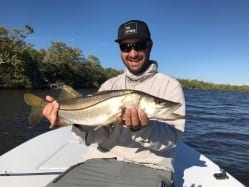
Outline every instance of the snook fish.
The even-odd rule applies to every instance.
[[[123,109],[126,107],[134,107],[140,110],[144,110],[147,115],[149,119],[168,120],[174,120],[179,119],[185,117],[174,113],[182,104],[158,98],[143,92],[135,90],[114,90],[97,92],[92,95],[88,96],[84,96],[79,93],[75,90],[69,86],[63,85],[61,94],[58,98],[58,102],[60,103],[60,107],[58,112],[58,116],[66,120],[70,124],[76,124],[90,126],[96,126],[107,125],[112,123],[116,121],[117,117],[122,115]],[[42,118],[42,111],[43,107],[48,103],[41,98],[30,93],[25,93],[24,98],[25,102],[32,107],[32,109],[29,118],[30,125],[40,121],[39,120]]]

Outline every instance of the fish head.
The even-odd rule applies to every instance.
[[[144,110],[148,117],[150,118],[164,120],[174,120],[179,118],[181,116],[179,116],[173,113],[182,105],[180,103],[174,102],[167,100],[155,97],[148,97],[144,96],[146,97],[142,97],[140,101],[139,108]]]

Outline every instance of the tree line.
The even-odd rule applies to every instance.
[[[0,88],[47,88],[52,84],[63,83],[77,88],[80,87],[90,87],[92,88],[99,87],[101,83],[110,78],[121,73],[122,71],[111,68],[102,68],[99,58],[94,55],[90,55],[86,58],[80,49],[71,47],[62,42],[51,42],[49,49],[41,49],[39,50],[35,49],[33,45],[25,42],[25,39],[30,35],[34,33],[34,29],[29,25],[25,25],[23,29],[8,29],[4,27],[0,27]]]
[[[70,85],[76,88],[86,87],[89,88],[97,88],[106,80],[123,72],[112,68],[105,68],[101,66],[101,63],[97,56],[93,55],[86,57],[80,49],[71,47],[62,42],[52,42],[48,49],[36,50],[33,45],[24,41],[29,35],[34,34],[34,30],[30,25],[26,25],[21,29],[16,28],[10,29],[4,27],[0,27],[0,88],[48,88],[52,84],[65,84]],[[246,85],[242,86],[237,86],[226,84],[216,84],[195,80],[178,79],[185,89],[223,90],[238,91],[249,91],[249,86]]]
[[[217,84],[201,81],[197,80],[179,79],[178,79],[181,84],[183,88],[188,89],[194,89],[209,90],[230,91],[248,92],[249,92],[249,87],[248,85],[244,85],[240,86],[239,85],[221,84]]]

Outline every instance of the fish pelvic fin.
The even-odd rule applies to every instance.
[[[108,126],[115,122],[120,115],[121,117],[122,111],[121,109],[120,111],[119,111],[116,113],[112,115],[105,121],[104,122],[102,125],[104,126]]]
[[[119,116],[121,116],[122,110],[119,111],[119,112],[112,115],[105,121],[104,120],[103,124],[99,125],[94,128],[94,130],[96,130],[103,126],[108,126],[114,123]]]
[[[42,110],[45,105],[45,101],[41,98],[33,94],[27,93],[24,94],[24,99],[27,105],[31,106],[31,111],[29,115],[29,122],[32,126],[33,125],[39,122],[43,116],[42,114]]]

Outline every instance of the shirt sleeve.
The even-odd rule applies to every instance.
[[[159,121],[153,120],[151,120],[148,126],[145,127],[137,131],[132,134],[132,140],[138,143],[143,147],[154,151],[162,152],[167,151],[170,149],[175,148],[177,142],[181,139],[183,135],[183,131],[177,129],[173,126],[167,123]],[[183,120],[182,123],[184,123]]]

